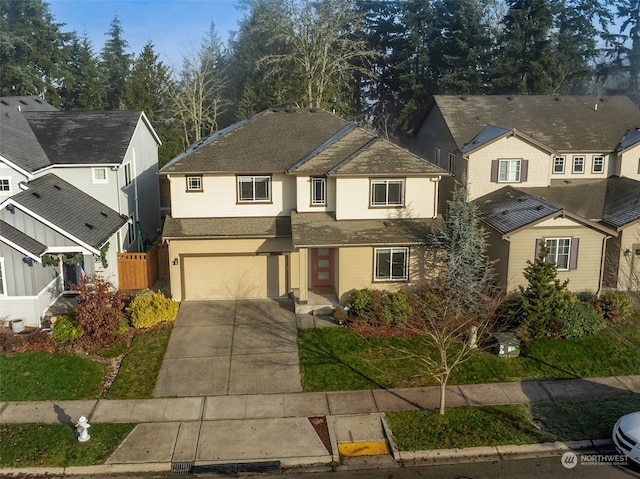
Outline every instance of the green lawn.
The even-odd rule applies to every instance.
[[[156,382],[174,323],[165,323],[156,327],[145,330],[138,331],[122,362],[117,376],[108,394],[108,399],[139,399],[152,398]]]
[[[515,444],[526,444],[560,440],[564,441],[609,438],[614,424],[619,417],[633,411],[640,410],[640,394],[614,398],[584,401],[564,401],[534,405],[516,405],[448,408],[442,417],[437,411],[386,412],[398,449],[407,451]]]
[[[346,328],[304,329],[297,332],[304,391],[313,391],[420,386],[436,385],[433,379],[428,376],[419,362],[401,351],[424,354],[428,350],[418,338],[378,338],[361,336]],[[493,352],[475,351],[470,360],[460,365],[452,374],[449,384],[463,384],[528,380],[637,374],[640,370],[640,319],[631,323],[610,328],[591,336],[568,340],[538,340],[523,345],[521,357],[509,359],[498,358]]]
[[[103,463],[134,428],[134,424],[92,424],[89,433],[91,437],[89,441],[81,443],[76,439],[74,431],[71,426],[58,424],[51,425],[39,424],[1,424],[0,429],[0,467],[60,467],[94,465]]]
[[[71,400],[93,398],[100,397],[103,378],[107,369],[106,365],[76,356],[70,355],[57,355],[36,351],[31,351],[12,355],[0,354],[0,401],[48,400]]]

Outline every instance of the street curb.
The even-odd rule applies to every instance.
[[[611,445],[612,441],[607,439],[559,442],[517,445],[485,446],[465,448],[412,451],[399,451],[397,461],[427,461],[440,464],[452,464],[464,462],[482,462],[496,460],[508,460],[526,458],[535,458],[555,456],[567,451],[593,450]]]
[[[135,464],[94,465],[86,466],[71,466],[64,468],[59,467],[25,468],[6,468],[0,469],[0,474],[9,476],[18,475],[31,475],[41,477],[45,475],[90,475],[113,474],[143,473],[146,472],[171,472],[171,463],[137,463]]]

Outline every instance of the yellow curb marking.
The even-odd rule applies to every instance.
[[[338,451],[340,455],[347,456],[360,456],[383,455],[390,454],[386,440],[380,441],[356,442],[346,443],[338,443]]]

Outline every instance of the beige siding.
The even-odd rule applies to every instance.
[[[548,186],[550,179],[550,170],[551,154],[516,136],[512,136],[507,138],[503,138],[480,149],[469,156],[467,180],[470,199],[474,199],[499,189],[509,184],[518,187],[537,187]],[[515,159],[528,160],[528,174],[526,182],[512,183],[505,183],[491,182],[491,170],[492,160]]]
[[[295,178],[281,174],[274,174],[271,180],[271,203],[249,203],[237,204],[237,180],[235,175],[205,175],[202,180],[203,186],[203,192],[186,192],[186,176],[168,176],[171,183],[171,200],[172,216],[176,218],[205,217],[247,217],[288,215],[295,206],[296,197],[295,190]]]
[[[625,290],[640,291],[640,223],[635,223],[621,231],[619,257],[618,282],[618,289]],[[626,250],[630,253],[625,255]]]
[[[600,284],[601,265],[604,234],[575,223],[571,226],[566,226],[567,219],[557,219],[559,227],[554,227],[548,222],[543,225],[530,228],[510,236],[508,276],[508,289],[513,290],[527,284],[523,274],[524,270],[527,266],[527,260],[534,261],[535,253],[536,239],[543,238],[561,238],[565,237],[580,238],[577,269],[569,271],[558,271],[558,277],[559,281],[569,280],[568,288],[575,292],[584,291],[597,292]]]
[[[370,207],[370,178],[356,177],[358,178],[337,178],[336,183],[336,219],[380,219],[397,217],[416,218],[434,218],[437,214],[437,200],[438,182],[426,177],[413,177],[405,178],[405,207]]]
[[[494,267],[495,273],[495,281],[501,285],[506,285],[508,281],[509,267],[509,251],[510,245],[509,241],[502,239],[502,236],[493,229],[485,227],[485,229],[488,233],[487,242],[487,255],[491,260],[495,261]]]
[[[557,155],[565,158],[565,167],[563,173],[553,173],[553,159],[556,155],[553,155],[550,163],[551,167],[550,172],[552,180],[585,179],[603,179],[611,175],[616,174],[615,156],[598,151],[578,152],[562,152]],[[593,167],[594,157],[599,156],[604,157],[604,165],[602,173],[593,173]],[[584,157],[584,173],[574,173],[573,169],[574,157]]]
[[[327,186],[326,197],[327,203],[325,206],[311,205],[311,177],[305,176],[298,176],[296,179],[296,208],[298,212],[312,212],[335,211],[335,203],[336,195],[335,191],[336,185],[336,180],[333,176],[326,179],[326,188]]]
[[[634,147],[630,148],[621,155],[620,162],[620,171],[619,176],[623,176],[637,180],[640,180],[640,143]]]
[[[338,249],[336,264],[336,293],[342,303],[351,291],[364,288],[368,288],[394,291],[403,288],[409,288],[417,286],[420,282],[431,278],[439,272],[440,268],[431,251],[424,247],[416,246],[410,246],[409,282],[374,281],[373,277],[374,265],[374,247],[343,247]]]
[[[188,257],[208,257],[224,255],[231,257],[253,256],[262,255],[266,258],[269,253],[277,253],[288,252],[292,250],[291,239],[240,239],[228,240],[222,239],[220,240],[175,240],[169,242],[169,253],[171,294],[174,299],[180,302],[183,298],[183,279],[185,272],[184,259]],[[271,294],[277,296],[281,295],[286,286],[286,275],[279,274],[270,278],[278,278],[277,294]],[[282,271],[286,270],[284,259],[278,259],[278,265],[270,264],[272,275],[275,267]],[[173,264],[173,259],[178,259],[178,264]],[[272,258],[279,258],[277,254]]]

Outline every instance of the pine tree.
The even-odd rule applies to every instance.
[[[131,74],[125,86],[124,101],[126,108],[144,111],[151,122],[160,121],[167,112],[165,107],[167,93],[170,83],[169,69],[160,61],[155,53],[153,43],[149,42],[143,47],[142,53],[134,59]]]
[[[453,297],[457,298],[459,304],[471,304],[477,300],[477,295],[486,289],[493,277],[493,264],[488,258],[486,253],[487,245],[487,234],[481,226],[479,214],[476,205],[468,200],[468,193],[465,185],[458,185],[454,192],[452,200],[448,201],[447,213],[442,231],[432,236],[432,244],[446,253],[446,283]]]
[[[65,76],[59,88],[59,92],[62,100],[61,109],[66,110],[103,110],[106,98],[106,93],[104,81],[98,60],[94,55],[91,43],[86,33],[80,38],[74,33],[72,42],[68,50],[69,54]]]
[[[104,72],[107,86],[106,99],[106,109],[116,110],[124,108],[124,98],[125,86],[130,73],[131,57],[126,51],[129,46],[127,41],[123,37],[123,30],[117,14],[111,22],[109,31],[105,34],[108,38],[102,50],[101,54],[102,62],[101,66]]]
[[[528,284],[526,288],[520,287],[522,312],[521,328],[526,335],[532,338],[549,337],[559,334],[556,330],[557,321],[561,314],[569,306],[571,295],[567,288],[568,280],[561,282],[557,277],[557,264],[546,260],[550,250],[543,244],[540,249],[537,257],[534,262],[527,261],[528,267],[523,271]]]

